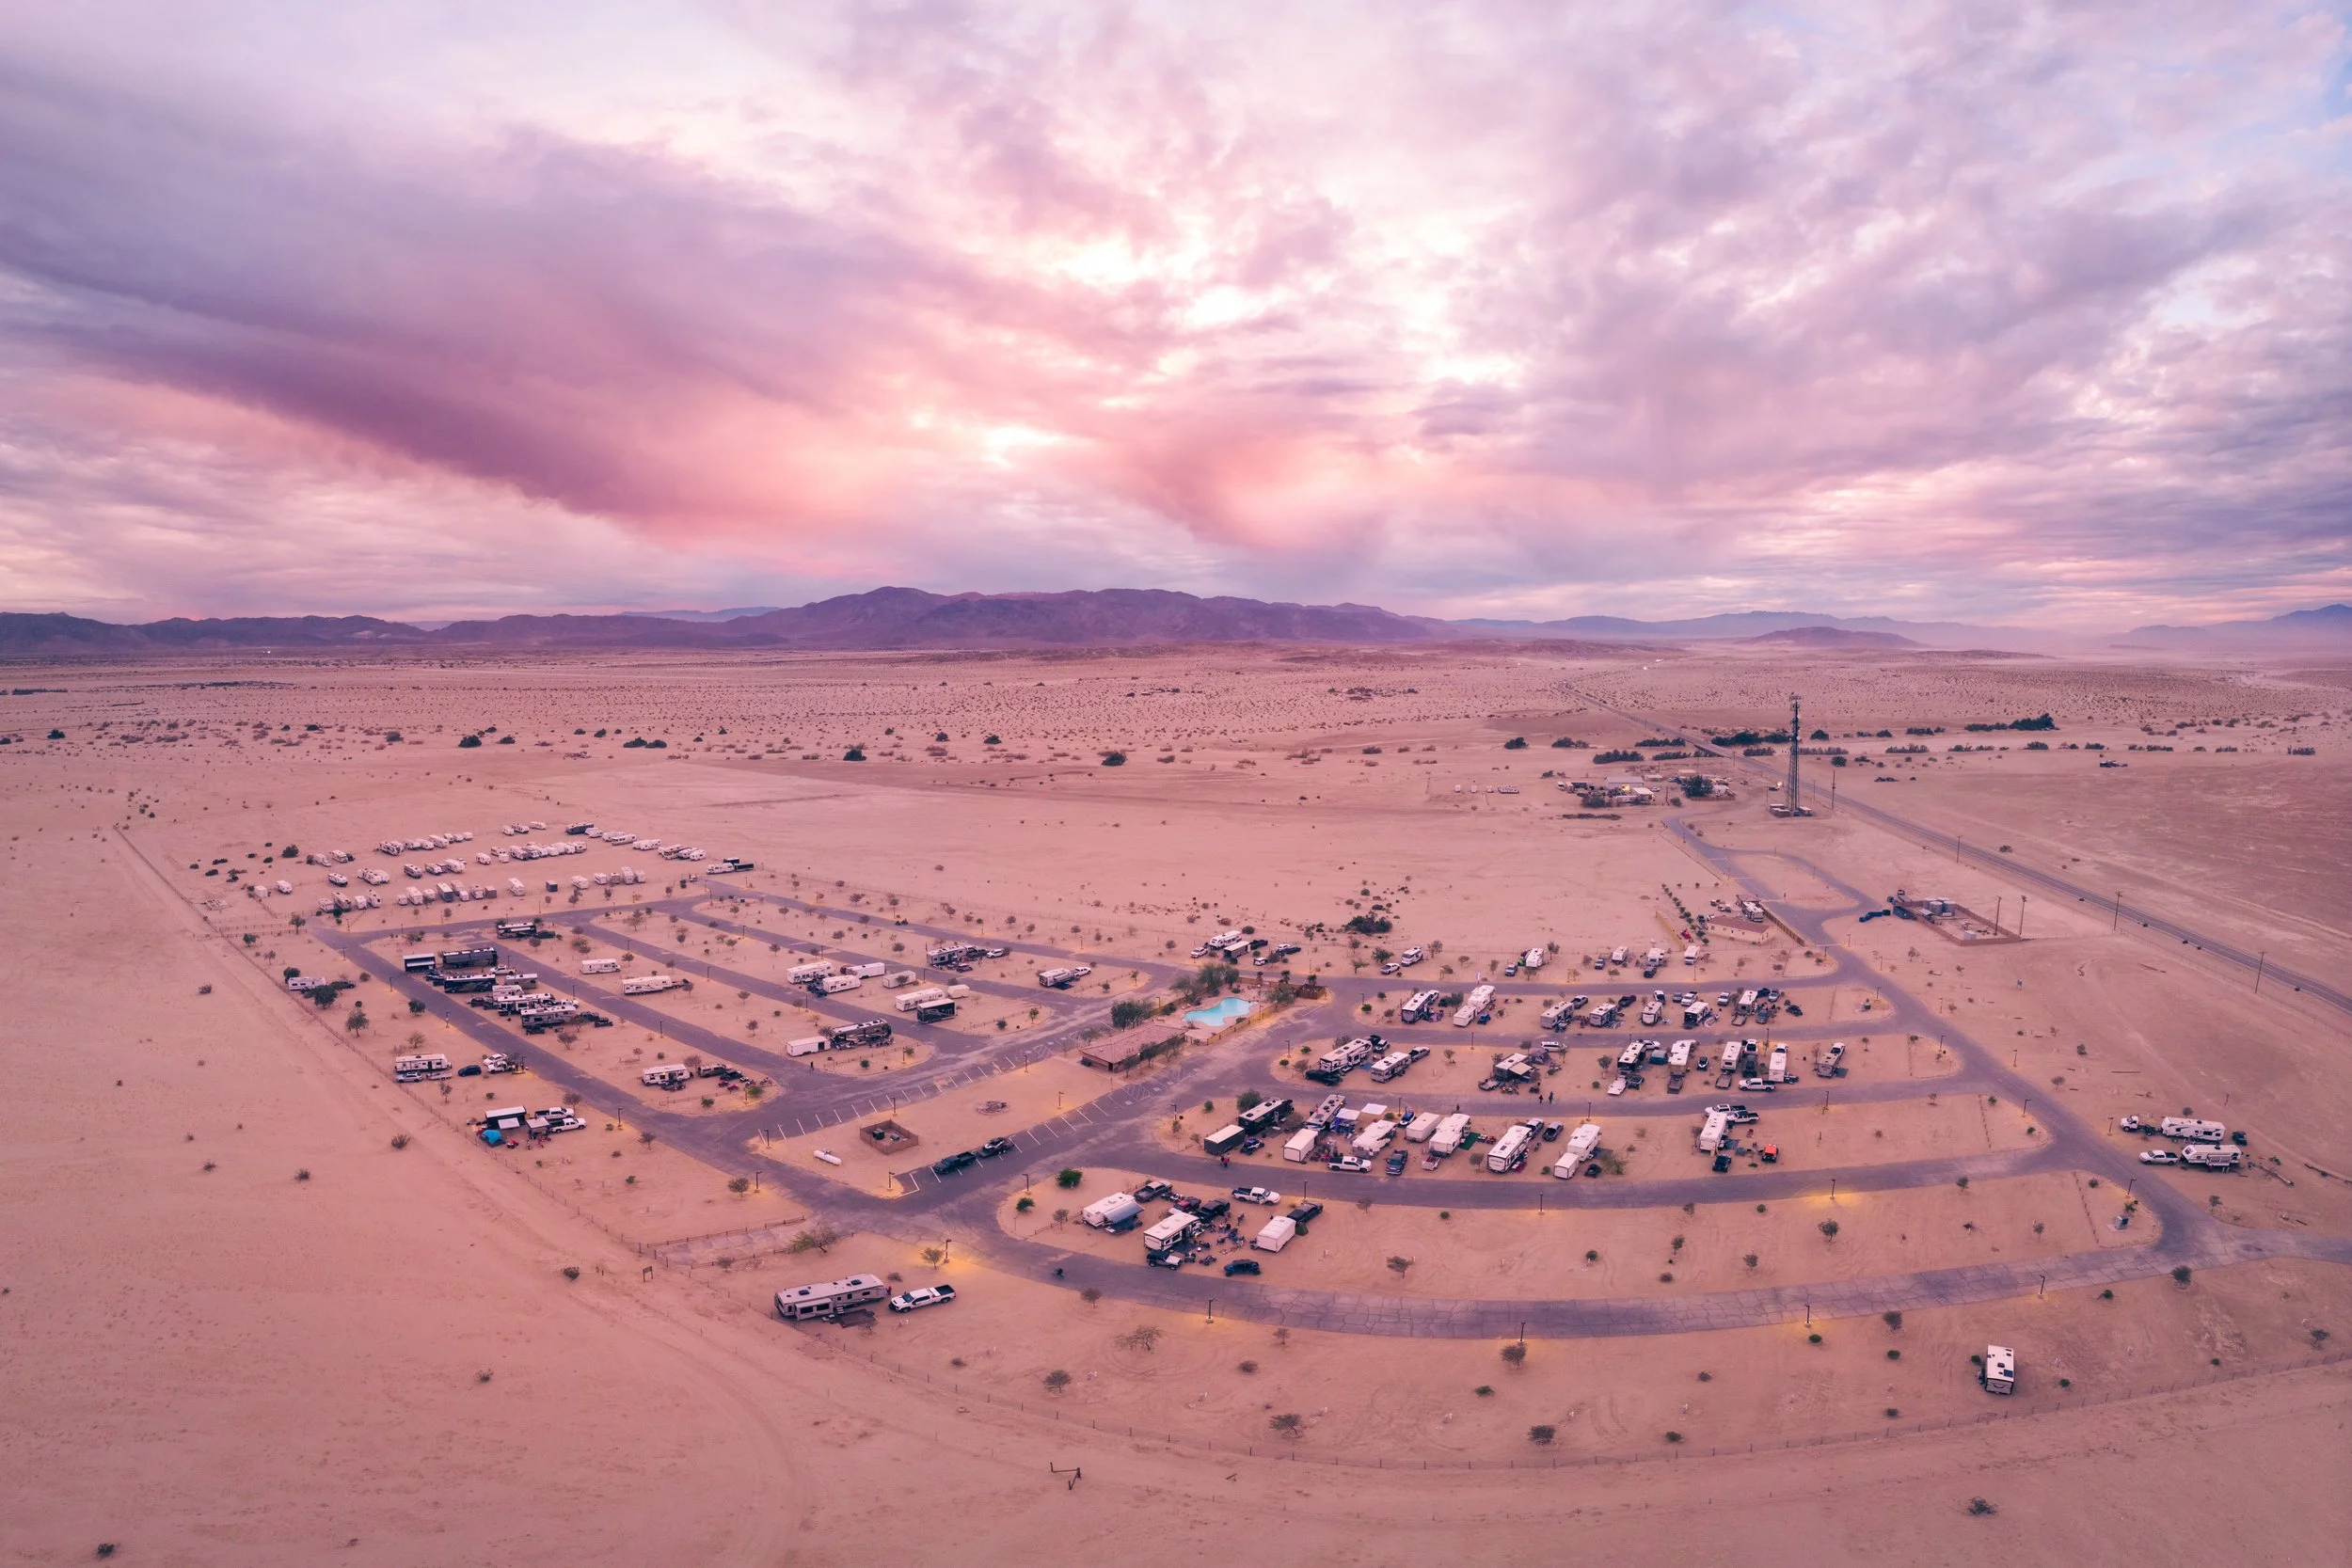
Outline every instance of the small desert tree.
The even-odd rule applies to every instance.
[[[1269,1417],[1269,1426],[1276,1433],[1286,1439],[1295,1440],[1300,1436],[1303,1429],[1303,1420],[1298,1413],[1283,1413]]]

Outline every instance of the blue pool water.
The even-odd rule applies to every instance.
[[[1254,1007],[1253,1002],[1238,997],[1229,997],[1211,1006],[1187,1011],[1184,1016],[1187,1022],[1213,1028],[1222,1027],[1248,1014]]]

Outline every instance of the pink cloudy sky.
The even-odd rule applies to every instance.
[[[1672,614],[1777,607],[2094,627],[2267,613],[2352,595],[2352,109],[2343,15],[2265,0],[2147,4],[1240,5],[504,5],[219,3],[15,7],[0,40],[0,601],[122,619],[174,612],[452,611],[787,602],[894,582],[944,590],[1153,585],[1462,615]]]

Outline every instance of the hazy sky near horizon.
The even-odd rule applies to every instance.
[[[0,606],[132,619],[169,613],[449,612],[787,603],[892,582],[946,591],[1148,585],[1458,615],[1677,614],[1777,608],[2090,627],[2263,614],[2352,596],[2352,84],[2342,8],[2227,3],[1389,5],[545,4],[96,3],[0,20]]]

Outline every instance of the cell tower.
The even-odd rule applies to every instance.
[[[1793,814],[1802,815],[1799,793],[1799,767],[1801,730],[1799,695],[1791,694],[1791,718],[1789,723],[1788,769],[1786,789],[1786,802]]]

